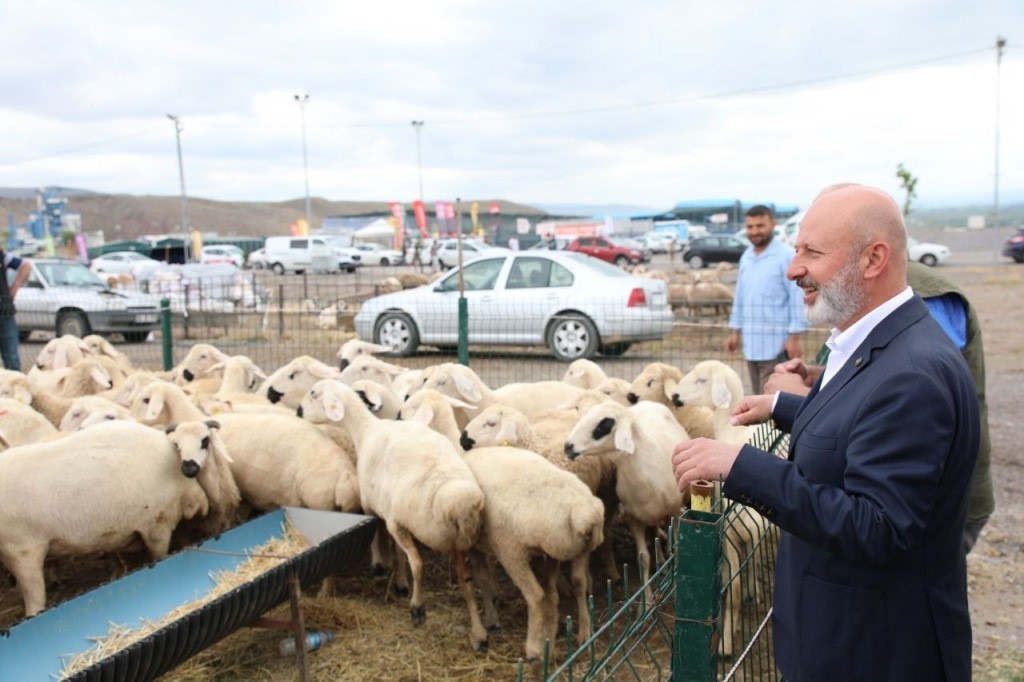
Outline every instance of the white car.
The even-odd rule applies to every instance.
[[[478,239],[472,238],[462,238],[462,256],[464,264],[476,259],[486,256],[503,256],[513,252],[508,248],[492,246]],[[441,240],[437,255],[438,264],[443,271],[458,266],[458,239],[454,238]]]
[[[145,268],[152,268],[164,264],[135,251],[115,251],[98,256],[91,261],[89,268],[94,274],[102,276],[113,275],[129,275],[134,277],[139,271]]]
[[[209,245],[202,248],[200,255],[200,264],[208,264],[229,263],[234,265],[239,268],[245,268],[245,254],[239,247],[227,244],[220,244],[218,245]]]
[[[364,265],[380,265],[384,266],[401,264],[403,260],[402,254],[398,250],[382,248],[379,244],[371,243],[358,243],[352,245],[361,257],[361,263]]]
[[[264,247],[249,252],[246,261],[247,267],[254,269],[265,269],[267,266],[266,255],[266,251]]]
[[[581,254],[563,251],[512,251],[481,257],[463,266],[461,278],[468,311],[468,342],[477,344],[547,346],[555,358],[566,362],[599,354],[620,356],[635,342],[665,338],[673,329],[674,315],[668,303],[667,285],[659,279],[634,277],[615,266]],[[457,270],[428,285],[371,298],[363,303],[354,319],[355,329],[361,339],[387,346],[398,356],[413,354],[420,344],[455,348],[459,339],[458,303],[460,278]]]
[[[951,252],[950,248],[944,245],[919,241],[913,238],[908,236],[907,240],[908,248],[908,259],[919,262],[927,266],[932,267],[945,261],[950,256]]]
[[[29,277],[16,295],[16,321],[20,340],[26,339],[33,330],[51,331],[58,336],[72,334],[81,338],[92,333],[102,334],[119,333],[130,343],[141,343],[160,325],[160,296],[112,289],[94,273],[79,263],[57,259],[28,259],[32,267]],[[13,280],[14,272],[9,270],[8,280]]]

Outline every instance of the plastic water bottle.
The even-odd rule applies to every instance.
[[[306,651],[313,651],[318,649],[325,644],[333,640],[334,636],[332,633],[324,631],[313,631],[307,633],[304,640]],[[296,645],[294,637],[288,637],[280,641],[279,646],[279,651],[282,656],[293,656],[296,652]]]

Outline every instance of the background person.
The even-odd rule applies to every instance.
[[[796,255],[786,274],[803,288],[807,319],[813,324],[833,326],[826,367],[806,397],[784,393],[743,398],[733,420],[746,425],[772,417],[780,428],[791,433],[788,461],[747,445],[739,447],[707,439],[685,441],[674,448],[673,467],[681,491],[694,480],[724,478],[723,494],[753,508],[782,529],[775,571],[773,634],[777,665],[789,680],[968,680],[971,675],[971,630],[966,583],[966,556],[961,550],[967,506],[967,489],[974,468],[980,433],[977,401],[967,365],[906,282],[906,232],[899,206],[881,190],[854,185],[827,188],[812,203],[801,226]]]
[[[793,248],[773,238],[775,223],[771,209],[763,205],[755,205],[747,211],[745,221],[746,235],[751,244],[741,256],[733,304],[729,321],[731,333],[724,343],[726,352],[735,353],[742,343],[742,351],[746,359],[752,394],[761,392],[765,381],[778,361],[801,356],[801,334],[809,327],[804,319],[800,289],[786,278],[786,273],[794,254]]]
[[[954,283],[923,264],[909,260],[907,267],[907,280],[909,285],[923,300],[932,315],[963,355],[973,379],[980,412],[980,436],[976,467],[970,492],[963,547],[965,553],[969,553],[995,509],[995,503],[990,463],[991,451],[985,385],[985,368],[982,332],[977,314],[966,297]],[[783,391],[806,396],[824,368],[821,364],[807,366],[799,359],[780,363],[765,384],[765,393]],[[828,358],[826,346],[819,357]]]
[[[29,263],[18,256],[6,250],[0,250],[0,257],[3,263],[4,276],[0,278],[0,354],[5,369],[20,371],[19,338],[15,315],[16,311],[14,301],[17,292],[30,275],[31,267]],[[8,285],[7,270],[14,270],[16,274],[12,282]]]

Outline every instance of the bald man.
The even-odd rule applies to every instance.
[[[899,206],[882,190],[856,185],[837,185],[822,191],[807,211],[787,275],[802,289],[806,318],[814,325],[832,326],[827,366],[806,397],[784,393],[744,398],[732,421],[747,425],[772,417],[780,428],[792,434],[787,461],[749,446],[738,447],[703,438],[682,443],[673,450],[673,467],[681,491],[695,480],[723,478],[725,496],[754,508],[782,529],[776,566],[773,621],[776,662],[787,680],[967,680],[971,674],[971,629],[967,602],[965,553],[961,550],[969,488],[979,442],[979,408],[966,362],[907,284],[906,234]]]

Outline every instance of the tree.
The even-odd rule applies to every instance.
[[[904,218],[908,215],[911,209],[912,202],[916,196],[916,186],[918,179],[900,162],[897,167],[896,176],[900,179],[901,187],[907,193],[902,208]]]

